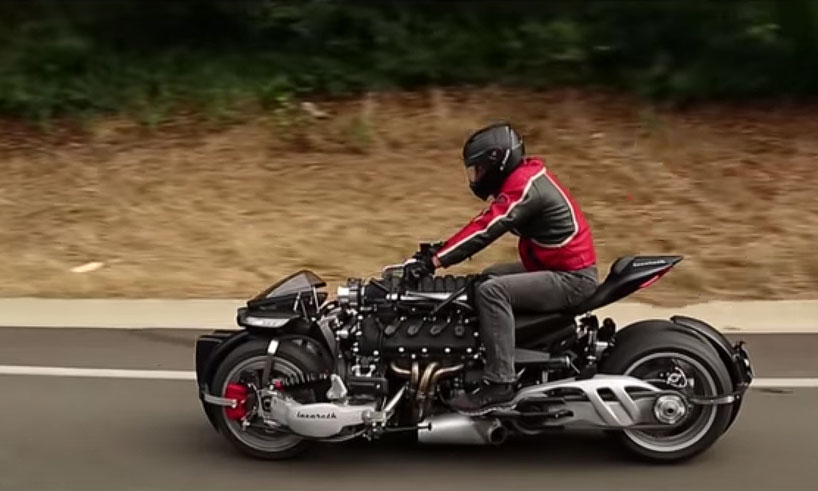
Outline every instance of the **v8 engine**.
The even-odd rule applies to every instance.
[[[442,359],[462,359],[474,357],[479,347],[477,321],[471,301],[475,276],[445,276],[426,279],[410,292],[400,290],[398,279],[371,280],[365,284],[356,279],[348,281],[347,286],[339,288],[339,301],[357,310],[357,319],[348,330],[353,352],[360,356],[372,356],[387,355],[391,358],[417,359],[421,358]]]

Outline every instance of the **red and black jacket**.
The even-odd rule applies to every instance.
[[[520,237],[518,248],[521,260],[528,271],[548,270],[573,271],[596,265],[597,258],[590,229],[579,207],[568,192],[538,158],[526,158],[505,180],[498,195],[489,207],[446,241],[436,254],[441,265],[448,267],[471,257],[507,232]]]

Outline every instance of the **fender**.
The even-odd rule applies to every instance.
[[[245,330],[216,330],[213,333],[201,336],[196,340],[196,373],[197,383],[201,389],[206,386],[212,379],[219,362],[231,351],[240,344],[244,342],[250,337],[251,333]]]
[[[713,346],[726,368],[734,387],[741,388],[745,377],[740,367],[739,361],[735,350],[723,335],[713,327],[699,320],[681,316],[675,316],[670,319],[646,319],[626,326],[614,334],[614,346],[618,339],[623,340],[633,336],[638,336],[645,330],[667,329],[681,332],[698,339]]]
[[[289,313],[285,314],[260,312],[249,310],[246,306],[238,309],[236,321],[241,326],[252,333],[267,336],[277,336],[282,333],[299,335],[313,338],[321,343],[323,348],[327,349],[333,359],[336,353],[336,345],[335,336],[329,326],[314,321],[296,313]]]
[[[735,389],[744,392],[751,384],[753,377],[753,371],[748,354],[741,341],[732,347],[729,341],[722,333],[703,321],[689,317],[677,315],[670,318],[672,322],[695,332],[706,339],[712,344],[727,367]],[[726,431],[733,425],[743,402],[743,397],[736,402]]]
[[[669,319],[652,319],[640,321],[629,325],[616,332],[614,336],[614,345],[617,338],[622,339],[634,336],[639,336],[643,330],[665,329],[676,330],[697,338],[701,341],[713,346],[726,368],[733,384],[736,389],[742,390],[748,386],[752,378],[752,374],[746,354],[740,344],[736,346],[731,346],[728,340],[716,329],[703,321],[683,316],[674,316]]]
[[[695,332],[709,341],[716,350],[728,369],[733,383],[736,388],[749,385],[752,379],[752,374],[748,363],[745,363],[742,353],[743,352],[742,343],[739,343],[735,346],[731,345],[728,339],[720,332],[712,326],[701,320],[685,316],[675,315],[670,318],[671,322],[677,325],[682,326]]]
[[[748,388],[753,377],[749,356],[741,343],[732,347],[726,337],[712,326],[698,319],[676,315],[668,319],[658,319],[644,320],[631,324],[616,332],[614,336],[614,345],[617,338],[621,339],[640,335],[643,330],[668,329],[685,333],[711,345],[725,365],[734,388],[734,394],[739,397],[734,403],[731,418],[726,431],[730,428],[735,421],[743,401],[743,394]]]
[[[297,314],[280,314],[258,313],[251,311],[246,307],[240,307],[237,312],[236,322],[243,329],[237,330],[218,330],[198,338],[196,344],[196,373],[198,385],[202,388],[211,381],[219,364],[224,357],[237,346],[252,337],[265,339],[298,337],[308,339],[313,342],[319,350],[319,355],[330,364],[335,358],[337,348],[334,334],[329,326],[310,321]],[[256,323],[248,322],[248,317],[274,322]]]
[[[226,331],[222,330],[198,337],[196,344],[196,375],[198,387],[203,388],[208,385],[214,376],[220,362],[237,346],[251,339],[302,339],[312,342],[319,352],[319,356],[330,365],[334,360],[332,348],[325,345],[322,339],[314,335],[318,327],[311,327],[303,323],[293,323],[285,327],[275,329],[245,330]],[[333,348],[335,343],[333,338]]]
[[[231,351],[249,338],[250,334],[247,330],[217,330],[209,334],[201,336],[196,340],[195,359],[195,364],[197,384],[199,388],[200,400],[206,415],[212,426],[216,428],[214,412],[216,409],[205,403],[202,394],[211,392],[209,385],[221,360]]]

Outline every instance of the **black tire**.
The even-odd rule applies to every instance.
[[[648,321],[635,326],[631,333],[627,328],[618,333],[612,350],[601,363],[600,372],[610,374],[625,374],[631,368],[651,358],[662,359],[663,354],[677,355],[699,364],[710,377],[710,391],[716,391],[713,395],[729,393],[733,390],[729,373],[714,348],[705,340],[691,333],[681,330],[671,323],[660,321]],[[655,462],[674,462],[692,458],[710,447],[727,429],[733,416],[733,406],[706,406],[698,409],[702,413],[693,420],[695,424],[703,424],[702,428],[685,443],[660,449],[661,439],[656,437],[655,444],[648,441],[652,437],[649,432],[617,431],[608,432],[613,436],[635,456]]]
[[[237,433],[236,423],[227,419],[224,408],[217,408],[213,413],[214,423],[220,433],[240,451],[245,454],[256,458],[268,460],[279,460],[295,457],[310,448],[314,442],[309,440],[294,438],[295,443],[280,450],[265,449],[258,445],[254,446],[245,435],[243,440]],[[232,371],[242,364],[261,357],[266,357],[266,350],[270,340],[255,339],[241,345],[227,355],[217,369],[211,386],[213,393],[223,394]],[[322,371],[323,365],[319,357],[290,343],[282,342],[279,346],[274,356],[276,360],[285,363],[304,374]],[[301,399],[299,402],[313,402],[319,399],[321,395],[312,393],[309,401]],[[253,439],[258,438],[262,441],[262,437],[253,436]]]

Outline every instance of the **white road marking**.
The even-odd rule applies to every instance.
[[[186,370],[148,370],[126,369],[92,368],[57,367],[0,365],[0,375],[28,375],[62,377],[120,378],[135,379],[178,380],[195,380],[195,372]]]
[[[808,378],[755,378],[751,384],[751,388],[813,388],[818,387],[818,378],[812,377]]]
[[[105,378],[134,379],[172,380],[196,380],[195,371],[183,370],[151,370],[129,369],[92,368],[31,366],[9,365],[0,365],[0,375],[16,375],[68,377]],[[755,378],[751,384],[752,388],[818,388],[818,377],[797,377],[793,378]]]

